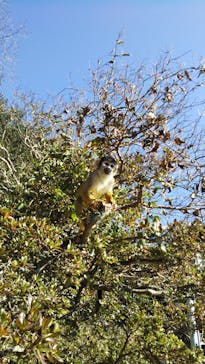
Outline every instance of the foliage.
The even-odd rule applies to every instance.
[[[203,359],[202,351],[190,347],[190,336],[194,329],[193,325],[202,330],[204,326],[204,273],[199,262],[204,259],[205,243],[204,214],[204,155],[203,132],[200,124],[203,114],[196,114],[196,108],[204,109],[198,89],[203,75],[202,66],[185,68],[179,61],[166,54],[151,70],[146,70],[144,65],[137,69],[124,63],[129,54],[121,52],[122,40],[117,40],[115,48],[110,58],[93,72],[87,96],[75,90],[67,101],[62,100],[48,109],[45,104],[23,98],[21,106],[10,107],[2,98],[0,112],[0,204],[0,262],[1,266],[0,285],[0,326],[1,342],[0,355],[3,363],[94,363],[98,364],[131,363],[201,363]],[[115,195],[118,207],[115,212],[102,216],[90,232],[88,239],[82,240],[74,207],[74,194],[80,183],[94,166],[96,159],[105,153],[113,153],[119,161],[119,172],[116,183]],[[194,300],[194,321],[191,315],[190,300]]]

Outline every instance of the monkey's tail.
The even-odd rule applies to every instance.
[[[81,197],[79,195],[76,200],[74,206],[75,204],[75,208],[77,216],[80,216],[82,212],[83,208],[83,202]]]

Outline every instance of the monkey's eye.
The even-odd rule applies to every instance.
[[[107,167],[111,167],[109,168],[114,169],[115,167],[115,165],[111,163],[107,162],[104,162],[104,165]]]

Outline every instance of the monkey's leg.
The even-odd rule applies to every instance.
[[[99,212],[101,213],[103,209],[104,212],[103,201],[101,199],[97,198],[97,197],[94,192],[90,192],[87,197],[88,206],[90,207],[90,210]]]
[[[94,197],[94,195],[90,193],[91,194],[84,195],[83,198],[80,196],[78,198],[75,203],[76,213],[78,215],[79,221],[80,234],[85,234],[85,231],[90,229],[90,224],[91,226],[96,223],[92,221],[90,221],[89,215],[83,217],[82,215],[83,210],[87,210],[95,212],[95,211],[100,212],[101,212],[100,204],[102,208],[102,202],[97,201]],[[96,219],[95,217],[94,220]]]

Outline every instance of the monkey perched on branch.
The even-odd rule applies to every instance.
[[[77,215],[80,216],[83,210],[88,210],[88,209],[100,211],[101,210],[105,211],[109,207],[110,208],[115,207],[115,201],[113,197],[113,190],[115,181],[114,176],[116,175],[118,166],[116,160],[111,156],[104,156],[99,162],[96,170],[90,173],[86,181],[82,183],[82,184],[76,194],[77,200],[76,198],[75,206]]]
[[[75,206],[77,215],[80,216],[83,210],[92,210],[91,215],[81,222],[80,226],[80,230],[82,234],[80,239],[81,243],[86,241],[88,238],[91,230],[102,217],[98,212],[102,212],[104,213],[109,211],[115,207],[115,201],[113,197],[113,191],[115,180],[114,178],[117,173],[118,166],[116,160],[111,156],[105,156],[99,160],[98,166],[96,170],[90,173],[86,181],[82,183],[82,184],[77,192]],[[103,293],[101,289],[97,289],[96,313],[100,307],[100,302]]]

